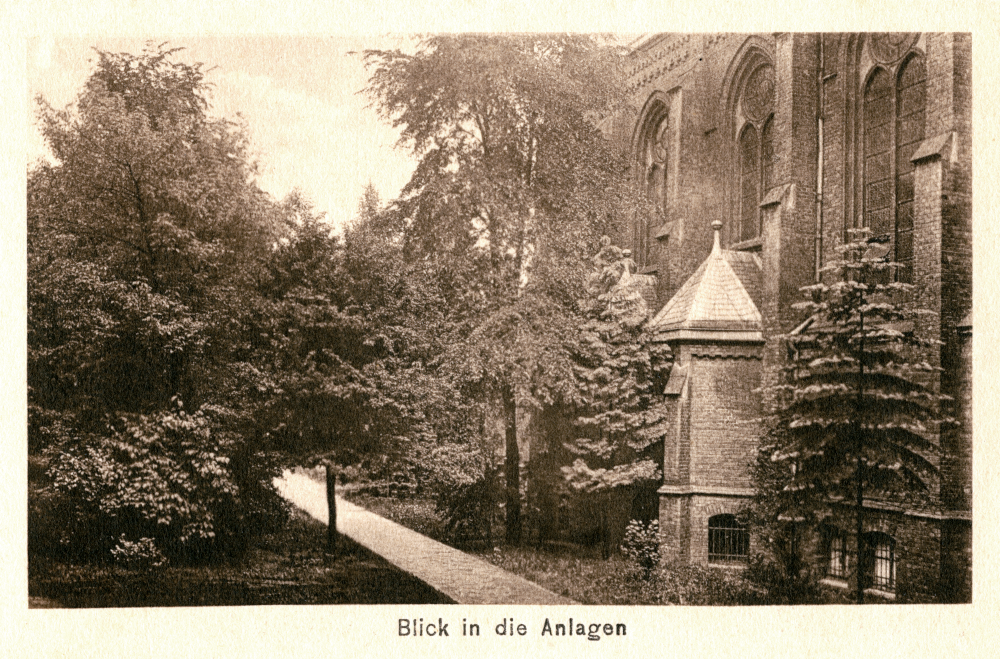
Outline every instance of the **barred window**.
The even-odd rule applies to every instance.
[[[894,591],[896,582],[896,567],[895,542],[891,536],[883,533],[870,533],[865,536],[865,557],[866,561],[865,572],[866,586],[887,591]]]
[[[742,562],[746,561],[749,553],[749,534],[747,529],[737,521],[734,515],[727,514],[713,516],[709,519],[708,538],[708,558],[710,563],[719,563]]]
[[[874,237],[883,237],[886,242],[891,241],[894,260],[901,264],[897,276],[900,281],[912,282],[914,200],[914,165],[909,161],[925,135],[926,95],[926,69],[922,56],[914,55],[904,61],[895,74],[882,67],[875,68],[865,87],[863,121],[863,193],[862,198],[864,222]]]
[[[829,536],[829,562],[827,568],[827,575],[831,577],[842,578],[847,578],[848,560],[848,556],[844,534],[838,530],[833,530]]]

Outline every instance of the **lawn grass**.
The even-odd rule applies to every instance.
[[[144,570],[132,570],[112,565],[69,565],[39,556],[29,557],[29,608],[57,607],[68,608],[261,605],[276,604],[367,604],[446,603],[446,599],[421,582],[403,573],[376,555],[342,536],[336,557],[326,556],[323,551],[327,526],[295,510],[284,530],[261,538],[239,562],[197,567],[168,567]]]
[[[416,497],[404,499],[391,497],[357,493],[343,487],[338,493],[351,502],[376,514],[440,542],[448,544],[449,539],[443,518],[436,510],[433,499]]]

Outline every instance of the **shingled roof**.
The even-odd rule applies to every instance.
[[[719,231],[722,222],[714,222],[715,232],[713,250],[709,256],[653,319],[650,327],[665,339],[678,338],[749,341],[760,341],[762,326],[761,314],[754,298],[760,296],[760,261],[756,255],[722,250],[720,246]]]

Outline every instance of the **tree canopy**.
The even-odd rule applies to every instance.
[[[579,324],[575,304],[582,297],[588,257],[597,251],[599,239],[631,212],[637,203],[621,154],[600,134],[595,123],[611,110],[617,98],[620,52],[589,37],[572,35],[441,35],[424,39],[415,55],[396,51],[366,51],[365,60],[372,72],[367,92],[378,110],[401,131],[401,142],[418,157],[417,170],[390,211],[396,216],[404,253],[410,261],[428,263],[448,291],[450,318],[459,322],[442,357],[444,367],[469,396],[495,398],[505,417],[507,538],[514,543],[520,539],[520,490],[517,422],[519,406],[536,406],[569,391],[573,368],[565,338]]]
[[[284,510],[268,482],[277,464],[254,439],[245,392],[258,386],[248,361],[257,338],[253,289],[261,264],[279,236],[281,210],[254,182],[255,169],[242,127],[208,115],[208,90],[202,65],[177,61],[176,50],[150,44],[141,55],[99,52],[96,67],[73,106],[58,111],[39,98],[38,118],[54,159],[34,166],[28,173],[28,335],[29,445],[36,456],[48,456],[49,494],[69,523],[57,541],[68,550],[107,557],[110,548],[152,546],[137,541],[149,536],[168,557],[195,557],[218,550],[238,550],[251,534],[266,530]]]

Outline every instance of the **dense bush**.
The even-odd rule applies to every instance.
[[[658,521],[652,520],[647,523],[637,520],[631,520],[626,527],[624,541],[621,547],[623,555],[640,570],[644,578],[649,578],[654,568],[660,563],[660,545],[661,541]]]
[[[800,570],[789,570],[787,566],[782,565],[762,555],[756,555],[751,560],[745,575],[748,581],[766,592],[768,604],[798,604],[821,603],[825,601],[826,596],[812,571],[804,567]]]
[[[220,429],[207,410],[188,414],[180,410],[124,417],[103,435],[77,436],[67,433],[47,451],[47,485],[33,492],[31,509],[34,549],[80,559],[129,561],[141,557],[156,562],[160,556],[179,562],[199,561],[243,551],[249,536],[272,529],[287,518],[287,509],[269,482],[277,472],[274,461],[262,453],[249,454],[244,444]]]
[[[492,547],[503,525],[501,502],[504,492],[501,470],[490,462],[485,454],[474,447],[456,444],[442,444],[431,452],[428,462],[431,481],[430,488],[436,503],[436,510],[443,520],[448,542],[463,547]]]
[[[708,605],[748,605],[769,603],[766,593],[747,580],[742,572],[701,565],[688,565],[669,563],[654,571],[650,579],[642,581],[642,589],[645,593],[644,598],[651,604]]]

